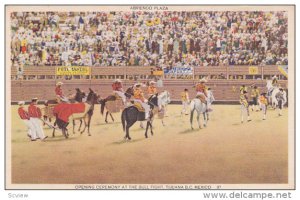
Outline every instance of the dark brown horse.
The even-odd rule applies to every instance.
[[[129,128],[137,121],[145,121],[145,112],[140,112],[135,106],[131,106],[126,108],[122,111],[121,118],[123,129],[125,131],[125,135],[124,139],[132,140],[129,134]],[[150,126],[151,135],[153,135],[152,124],[153,119],[154,115],[153,110],[155,107],[158,107],[158,96],[157,94],[152,96],[148,99],[148,103],[150,107],[150,118],[151,119],[147,120],[147,124],[145,133],[145,137],[148,138],[148,133],[147,135],[148,129]]]

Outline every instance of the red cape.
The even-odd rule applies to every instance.
[[[68,119],[72,114],[77,113],[83,113],[85,110],[85,104],[83,103],[74,103],[70,104],[66,103],[61,103],[57,105],[56,105],[53,110],[53,114],[56,115],[57,115],[57,117],[65,122],[68,122]]]

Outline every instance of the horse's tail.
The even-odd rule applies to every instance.
[[[125,125],[126,121],[126,115],[127,109],[124,109],[122,112],[121,118],[123,129],[123,131],[125,131],[125,127],[126,123]]]
[[[190,104],[190,122],[191,124],[193,120],[193,116],[195,108],[195,102],[193,99]]]
[[[191,111],[195,109],[195,102],[196,101],[192,100],[191,99],[190,108]]]
[[[106,102],[106,99],[102,99],[100,102],[101,106],[101,110],[100,110],[102,115],[103,115]]]

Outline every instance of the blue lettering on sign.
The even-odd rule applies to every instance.
[[[170,69],[164,69],[164,74],[180,75],[192,75],[193,73],[193,68],[191,67],[174,67]]]

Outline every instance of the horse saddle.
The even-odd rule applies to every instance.
[[[198,98],[201,102],[206,104],[207,100],[206,101],[206,96],[203,94],[199,94],[195,97]]]
[[[136,102],[135,103],[134,101],[133,106],[137,108],[139,112],[145,112],[145,110],[141,104],[142,103]]]

